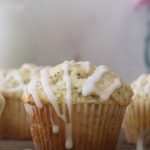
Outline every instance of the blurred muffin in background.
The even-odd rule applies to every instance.
[[[4,97],[0,94],[0,118],[2,114],[2,113],[4,109],[5,103]]]
[[[113,73],[105,66],[101,66],[97,67],[90,63],[86,62],[65,61],[64,63],[53,67],[46,67],[40,70],[40,72],[36,73],[28,85],[24,92],[23,96],[23,100],[25,104],[25,108],[28,115],[31,131],[36,149],[39,150],[50,150],[48,149],[56,150],[71,149],[102,150],[114,150],[116,147],[119,135],[120,129],[126,108],[126,106],[130,103],[132,95],[132,91],[129,85],[122,81],[118,76]]]
[[[139,137],[143,132],[146,129],[150,128],[150,75],[148,74],[143,74],[136,80],[131,84],[131,86],[134,92],[134,95],[132,99],[133,99],[131,103],[127,108],[127,111],[126,111],[124,120],[123,125],[124,131],[125,129],[126,138],[129,143],[137,143],[137,141]]]
[[[23,103],[21,99],[24,88],[24,87],[31,79],[34,73],[38,68],[37,66],[30,64],[24,64],[21,68],[17,69],[3,70],[0,71],[0,91],[4,97],[5,99],[5,108],[2,116],[0,120],[0,138],[5,139],[31,139],[30,129],[27,121]]]

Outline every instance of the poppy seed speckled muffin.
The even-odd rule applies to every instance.
[[[46,67],[40,70],[32,79],[24,91],[23,100],[25,104],[25,108],[28,115],[32,136],[37,150],[59,150],[72,149],[77,150],[81,149],[92,150],[90,149],[99,150],[106,150],[115,149],[117,142],[121,125],[126,107],[130,103],[132,95],[132,91],[129,85],[122,81],[117,75],[113,73],[105,66],[101,66],[97,67],[90,63],[86,62],[65,61],[65,62],[59,65],[52,67]]]
[[[26,115],[23,102],[21,100],[24,88],[24,85],[29,84],[27,83],[31,80],[32,76],[37,69],[38,68],[34,65],[28,64],[24,64],[21,68],[17,69],[1,70],[0,73],[0,91],[4,97],[5,99],[5,106],[4,111],[0,120],[0,138],[5,139],[31,139],[31,137],[30,128],[26,118]]]
[[[132,99],[133,99],[131,103],[127,108],[127,111],[126,111],[124,120],[123,125],[125,132],[127,140],[130,143],[137,143],[137,141],[139,137],[143,132],[145,130],[150,128],[150,90],[150,75],[148,74],[143,74],[135,81],[131,84],[132,90],[133,88],[134,95]]]

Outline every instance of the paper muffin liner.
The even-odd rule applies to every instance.
[[[21,99],[11,99],[5,98],[5,106],[4,110],[0,119],[0,138],[3,139],[17,139],[24,140],[33,138],[31,136],[31,134],[29,124],[27,120],[27,116],[24,107],[24,105]]]
[[[150,101],[148,100],[144,100],[140,98],[138,98],[135,100],[128,106],[123,123],[123,127],[125,132],[126,138],[129,143],[133,143],[136,144],[138,140],[140,135],[142,134],[144,130],[150,128]]]
[[[105,150],[115,150],[117,143],[122,122],[126,106],[122,106],[115,104],[94,104],[83,103],[79,104],[73,104],[72,113],[72,123],[73,127],[72,131],[73,141],[73,150],[100,150],[98,149]],[[65,150],[65,143],[66,139],[65,124],[61,118],[57,116],[52,106],[45,106],[41,109],[39,109],[35,106],[28,104],[24,104],[28,115],[31,131],[33,138],[34,143],[37,150]],[[50,118],[52,117],[54,121],[59,127],[59,133],[53,133],[52,128],[52,124]],[[66,104],[61,104],[63,105],[59,105],[61,112],[67,114]]]

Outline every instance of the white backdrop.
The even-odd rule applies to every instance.
[[[111,69],[118,73],[122,78],[130,82],[132,81],[145,71],[143,56],[144,52],[144,39],[146,35],[146,31],[147,15],[145,11],[141,10],[137,12],[132,9],[129,0],[114,0],[116,1],[108,0],[74,0],[70,1],[66,0],[25,0],[27,1],[17,2],[24,4],[24,27],[27,34],[28,42],[28,50],[32,51],[32,55],[36,56],[32,61],[39,64],[45,65],[49,64],[50,65],[57,64],[67,59],[80,59],[92,61],[93,63],[100,64],[104,64],[108,65]],[[19,66],[24,60],[31,61],[25,58],[21,61],[17,62]],[[12,63],[10,66],[14,65]],[[24,48],[21,49],[24,51]],[[31,56],[31,52],[29,55]]]

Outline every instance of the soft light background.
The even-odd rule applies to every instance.
[[[18,43],[23,40],[23,44],[15,51],[10,56],[4,57],[4,54],[8,56],[8,52],[3,53],[5,48],[0,47],[1,54],[0,59],[0,67],[13,67],[18,66],[27,61],[37,63],[41,65],[52,65],[60,63],[65,60],[75,59],[78,60],[88,60],[94,63],[108,65],[112,70],[120,75],[124,79],[130,82],[137,78],[142,73],[146,71],[143,58],[144,52],[144,39],[146,35],[147,29],[146,27],[148,18],[148,14],[145,10],[139,11],[134,11],[129,0],[74,0],[71,1],[67,0],[27,0],[21,1],[17,0],[12,2],[7,0],[9,2],[13,5],[17,3],[22,5],[22,17],[18,17],[17,24],[21,21],[21,25],[18,26],[22,28],[21,33],[17,27],[15,33],[20,33]],[[0,31],[4,26],[0,26]],[[6,60],[2,59],[6,57]]]

